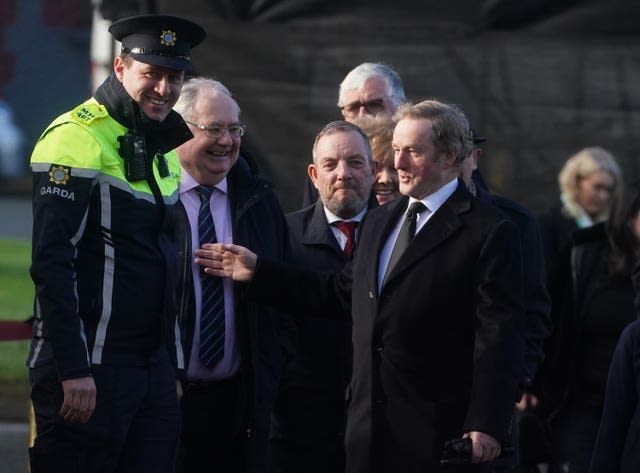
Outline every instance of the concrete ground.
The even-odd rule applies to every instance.
[[[30,438],[29,415],[29,394],[27,382],[7,385],[3,385],[0,391],[0,473],[23,473],[28,472],[28,449]]]

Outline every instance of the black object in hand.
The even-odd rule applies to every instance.
[[[441,464],[454,464],[471,463],[472,455],[472,439],[468,437],[466,438],[460,438],[449,440],[445,442],[441,458]],[[501,454],[494,460],[502,459],[513,454],[513,447],[506,445],[501,448]]]

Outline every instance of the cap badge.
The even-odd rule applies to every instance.
[[[70,177],[70,168],[62,166],[52,166],[49,172],[50,182],[53,182],[58,185],[62,185],[66,184]]]
[[[170,30],[163,30],[161,36],[161,44],[165,46],[173,46],[175,45],[176,37],[176,33]]]

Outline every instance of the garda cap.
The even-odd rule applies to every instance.
[[[192,69],[190,58],[190,50],[205,39],[206,34],[202,27],[184,18],[166,15],[149,14],[128,17],[116,21],[109,27],[109,31],[114,38],[122,43],[122,53],[128,53],[134,60],[153,65],[183,71]]]

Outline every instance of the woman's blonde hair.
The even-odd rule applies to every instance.
[[[587,177],[598,171],[607,171],[614,179],[614,187],[612,191],[610,201],[617,197],[620,191],[622,178],[622,172],[616,160],[613,155],[602,147],[588,147],[581,150],[567,160],[558,176],[559,185],[568,211],[575,216],[578,206],[578,181],[583,178]],[[595,218],[595,222],[605,219],[609,212],[610,203],[608,204],[603,213]]]

